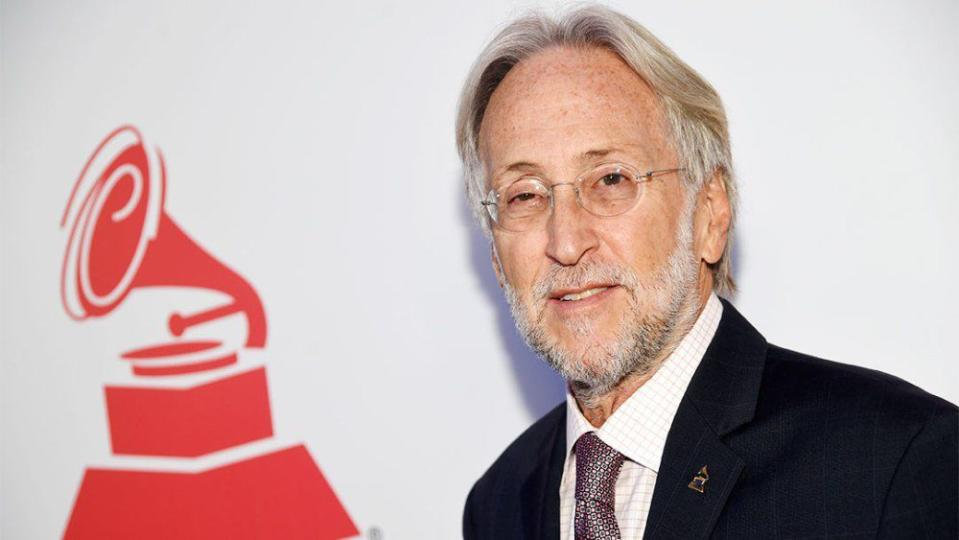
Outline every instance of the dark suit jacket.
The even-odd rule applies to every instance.
[[[884,373],[817,359],[771,345],[725,300],[724,312],[716,334],[693,377],[669,431],[645,530],[645,538],[906,538],[957,538],[959,459],[956,406]],[[565,404],[559,405],[515,440],[473,487],[466,502],[463,530],[466,539],[559,538],[559,488],[565,456]],[[703,465],[710,475],[702,494],[687,486]]]

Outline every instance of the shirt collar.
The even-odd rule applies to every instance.
[[[711,293],[705,306],[693,326],[650,379],[634,392],[606,421],[600,429],[594,428],[582,414],[574,398],[567,388],[566,454],[568,463],[575,442],[585,433],[593,430],[601,440],[631,460],[658,473],[668,432],[687,387],[718,327],[723,308],[717,296]]]

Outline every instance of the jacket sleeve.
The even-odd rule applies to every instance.
[[[885,499],[879,526],[878,538],[959,538],[959,410],[950,404],[940,407],[911,442],[902,457],[895,472]]]

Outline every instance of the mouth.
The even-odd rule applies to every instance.
[[[550,293],[549,300],[561,303],[570,303],[581,302],[589,298],[592,298],[602,294],[618,286],[606,284],[591,284],[584,287],[573,289],[561,289]]]

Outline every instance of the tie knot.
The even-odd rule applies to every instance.
[[[575,446],[576,462],[576,476],[575,499],[580,500],[593,500],[613,507],[615,498],[615,482],[624,461],[624,456],[606,444],[593,432],[588,432],[579,438]]]

